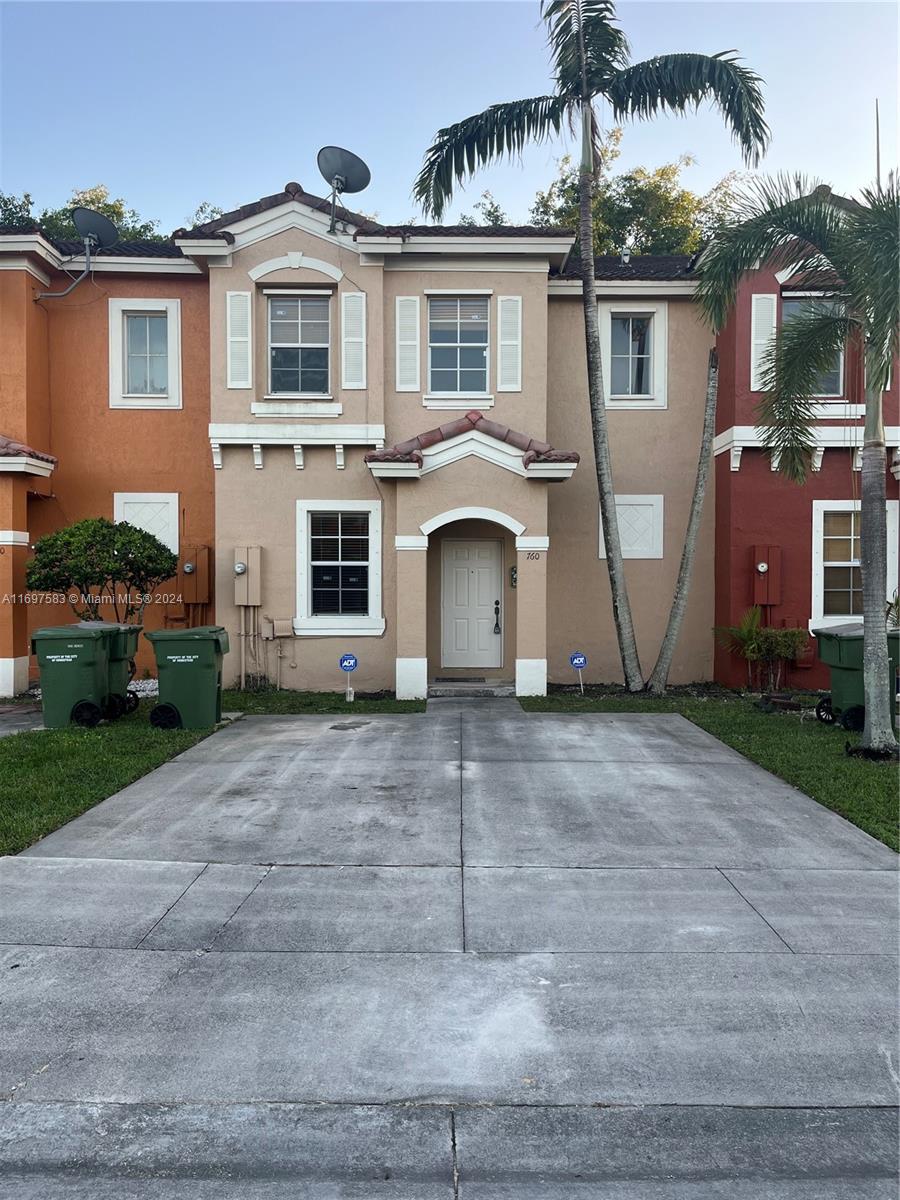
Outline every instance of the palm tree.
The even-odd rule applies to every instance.
[[[539,143],[561,132],[565,122],[573,132],[581,129],[581,155],[579,177],[579,233],[590,408],[602,523],[610,581],[612,606],[626,686],[633,691],[641,690],[643,682],[626,585],[615,507],[602,375],[593,252],[592,190],[601,147],[601,128],[594,105],[597,98],[607,101],[615,124],[630,119],[648,119],[662,112],[686,113],[708,99],[718,107],[748,162],[757,162],[768,141],[759,76],[741,65],[732,51],[711,56],[689,53],[662,55],[640,63],[629,63],[629,44],[617,24],[612,0],[541,0],[541,14],[546,23],[554,75],[553,94],[493,105],[484,111],[438,131],[415,183],[414,193],[426,211],[439,220],[457,185],[491,161],[520,154],[527,143]]]
[[[897,743],[891,725],[891,687],[886,627],[886,455],[882,395],[889,381],[900,338],[900,189],[896,175],[890,177],[886,188],[864,189],[859,202],[834,195],[826,185],[814,186],[801,177],[759,181],[740,201],[732,223],[719,233],[702,258],[699,298],[707,316],[716,329],[724,323],[743,275],[762,263],[792,269],[808,288],[825,294],[804,313],[781,327],[762,367],[764,395],[759,410],[765,441],[782,473],[799,484],[805,480],[814,446],[812,429],[819,380],[845,345],[853,347],[865,370],[865,416],[862,457],[860,558],[863,587],[865,720],[862,745],[875,751],[896,751]]]

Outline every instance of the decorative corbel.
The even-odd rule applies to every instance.
[[[345,469],[345,460],[344,445],[339,443],[335,444],[336,467],[339,471]]]
[[[732,445],[730,449],[730,468],[732,472],[737,472],[740,468],[742,452],[743,447],[739,445]]]
[[[775,472],[779,469],[781,456],[780,452],[773,450],[770,456],[770,468],[772,472]]]
[[[296,469],[300,470],[304,469],[304,450],[302,444],[294,444],[293,449]]]
[[[863,449],[861,446],[855,448],[853,452],[852,469],[857,472],[862,470],[862,461]]]
[[[824,446],[816,446],[812,452],[811,463],[812,471],[818,473],[821,469],[824,452]]]
[[[263,469],[263,460],[262,445],[258,443],[254,443],[252,446],[253,460],[255,469],[259,470]]]
[[[210,443],[211,447],[213,465],[214,469],[218,470],[222,468],[222,455],[221,446],[219,442],[214,441]]]

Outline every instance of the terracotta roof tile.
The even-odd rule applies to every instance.
[[[369,452],[365,456],[365,462],[407,462],[421,465],[423,461],[422,451],[426,448],[469,432],[477,431],[523,450],[523,462],[526,467],[534,462],[580,462],[580,456],[576,451],[558,451],[549,444],[538,440],[485,417],[479,410],[470,410],[464,416],[390,447]]]
[[[16,440],[0,435],[0,457],[27,457],[54,464],[58,463],[56,457],[33,448]]]

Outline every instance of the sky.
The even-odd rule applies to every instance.
[[[538,0],[417,0],[408,4],[366,0],[243,2],[161,0],[96,2],[0,2],[0,191],[33,194],[36,208],[63,205],[73,189],[102,182],[167,233],[185,223],[202,200],[228,209],[280,190],[292,179],[319,196],[328,191],[316,168],[316,151],[324,144],[344,145],[364,157],[372,171],[371,186],[349,204],[389,224],[421,218],[410,192],[424,153],[437,129],[501,101],[542,94],[552,89]],[[762,170],[808,172],[849,194],[875,179],[874,103],[880,99],[883,172],[897,161],[898,10],[894,2],[845,2],[641,0],[617,6],[635,61],[661,52],[735,50],[764,78],[767,114],[774,138]],[[685,185],[702,194],[726,173],[744,166],[719,116],[707,111],[627,126],[616,168],[655,167],[688,152],[698,160],[683,175]],[[527,149],[521,160],[482,170],[455,199],[447,220],[466,212],[488,187],[513,221],[526,221],[536,191],[547,186],[570,142],[562,140]]]

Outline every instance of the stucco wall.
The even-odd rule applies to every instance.
[[[550,644],[549,677],[553,681],[573,682],[568,656],[576,648],[588,654],[589,666],[584,678],[593,681],[622,680],[613,622],[606,564],[599,556],[599,507],[587,395],[586,363],[580,298],[553,298],[549,310],[549,440],[558,447],[578,449],[583,459],[571,481],[550,488],[549,621]],[[707,353],[713,341],[690,300],[668,298],[668,408],[660,410],[608,410],[609,433],[616,493],[664,495],[664,558],[657,560],[626,560],[625,571],[644,673],[652,670],[666,621],[677,574],[694,481],[705,397]],[[711,678],[713,654],[714,481],[711,477],[697,551],[691,595],[669,678],[677,683]]]

